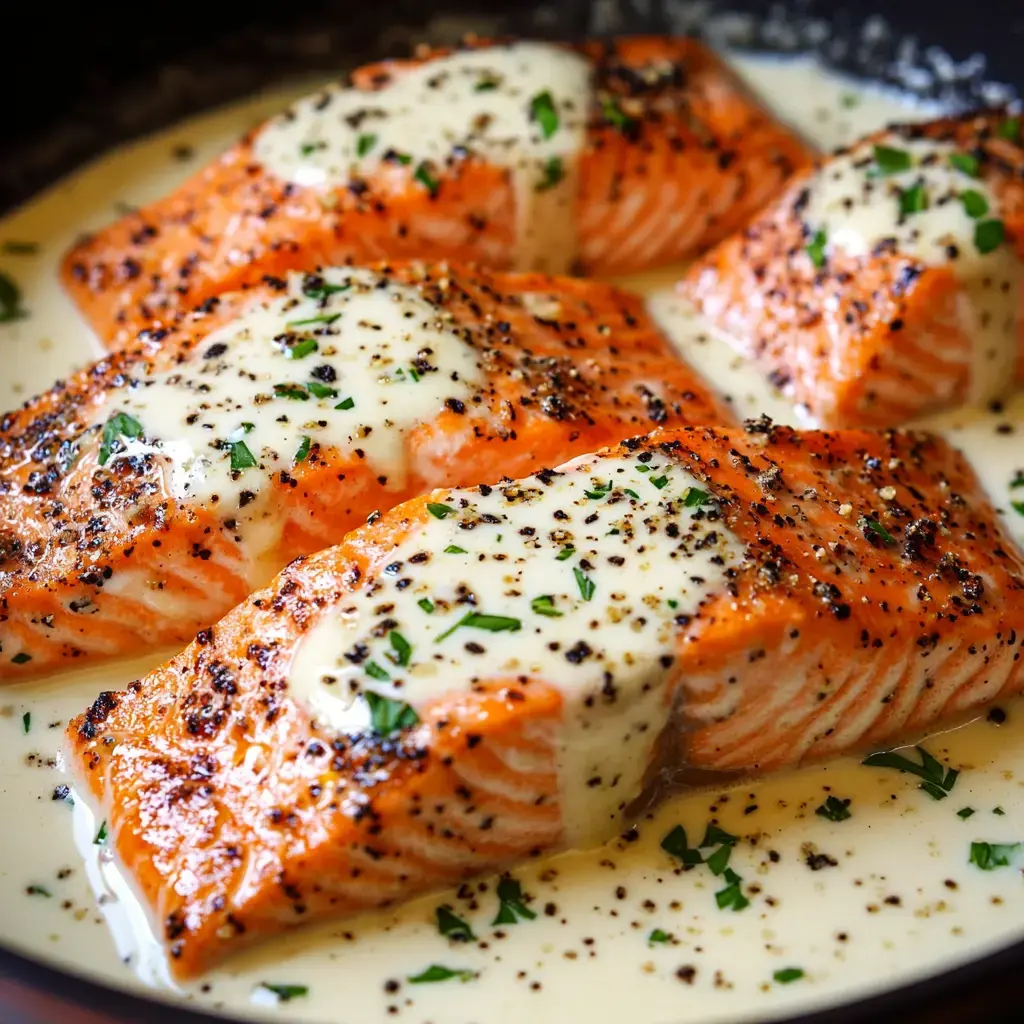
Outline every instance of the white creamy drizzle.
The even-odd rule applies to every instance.
[[[326,191],[343,187],[355,179],[393,169],[396,176],[413,172],[427,194],[446,171],[473,153],[508,171],[513,185],[516,207],[516,268],[560,272],[570,268],[576,252],[574,205],[577,185],[577,161],[583,146],[592,91],[590,62],[564,48],[536,42],[521,42],[450,55],[398,73],[376,92],[333,86],[303,99],[267,125],[254,140],[255,157],[276,177]]]
[[[910,168],[881,175],[870,144],[861,144],[829,163],[810,186],[803,217],[812,235],[824,231],[827,251],[838,250],[858,258],[868,255],[881,245],[891,244],[895,251],[929,266],[950,266],[963,288],[956,313],[966,334],[974,339],[969,400],[978,404],[1005,391],[1013,377],[1017,354],[1019,296],[1024,285],[1024,265],[1006,242],[986,251],[976,243],[976,231],[1000,220],[999,204],[987,184],[949,162],[969,155],[948,142],[887,135],[877,144],[909,156]],[[921,196],[927,208],[903,213],[900,204]]]
[[[624,807],[638,795],[654,744],[670,713],[668,682],[678,628],[673,619],[694,614],[708,597],[722,590],[728,569],[742,559],[745,547],[723,526],[711,495],[696,479],[665,457],[646,453],[621,457],[583,457],[555,471],[494,488],[434,492],[430,519],[397,546],[385,569],[321,620],[300,643],[289,674],[289,686],[326,726],[350,733],[370,726],[366,691],[420,707],[443,694],[470,689],[489,678],[534,678],[560,690],[564,701],[563,729],[558,741],[566,844],[585,845],[613,834]]]
[[[405,474],[404,438],[413,427],[436,416],[450,397],[467,402],[482,377],[475,352],[451,323],[450,315],[416,289],[366,270],[338,269],[326,270],[322,276],[291,274],[286,293],[255,305],[202,341],[185,362],[165,372],[137,377],[104,409],[104,423],[122,412],[135,421],[112,420],[126,431],[114,442],[111,460],[151,454],[165,461],[168,491],[176,498],[213,506],[249,541],[249,554],[255,558],[273,546],[283,517],[267,500],[269,477],[303,462],[315,444],[357,454],[397,488]]]

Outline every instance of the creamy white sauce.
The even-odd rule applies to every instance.
[[[955,314],[963,331],[974,340],[970,387],[970,401],[983,402],[1004,392],[1013,379],[1018,347],[1020,296],[1024,280],[1024,265],[1009,245],[1000,241],[1002,227],[1000,206],[991,189],[973,174],[973,157],[949,143],[930,140],[909,140],[890,134],[874,144],[857,146],[828,164],[810,185],[803,213],[809,239],[815,239],[824,256],[837,251],[856,258],[868,256],[881,246],[930,266],[951,268],[962,289]],[[812,259],[806,252],[799,258]]]
[[[639,796],[657,739],[671,716],[671,674],[677,615],[692,615],[725,585],[728,570],[744,558],[745,547],[720,523],[712,494],[675,463],[648,452],[619,458],[583,457],[552,474],[489,488],[434,492],[429,518],[389,552],[387,566],[323,618],[300,642],[289,673],[289,690],[307,701],[327,727],[350,734],[365,731],[371,724],[366,692],[409,704],[416,711],[444,695],[473,690],[493,677],[535,680],[558,690],[563,702],[562,723],[557,740],[564,845],[586,847],[622,830],[624,810]]]
[[[908,776],[842,759],[824,766],[671,800],[639,828],[639,839],[532,862],[516,872],[537,919],[495,929],[493,879],[471,889],[472,900],[445,893],[350,921],[297,932],[253,951],[185,990],[160,993],[248,1019],[336,1021],[342,1004],[350,1020],[496,1024],[509,1020],[562,1024],[568,1014],[594,1022],[710,1024],[741,1019],[766,1020],[835,1003],[945,970],[1024,937],[1024,896],[1016,869],[983,872],[967,862],[971,841],[1024,841],[1024,703],[1014,702],[1002,727],[983,720],[926,742],[930,752],[963,771],[950,797],[935,802]],[[67,780],[55,763],[63,725],[105,688],[119,688],[161,662],[171,651],[148,657],[0,693],[0,943],[139,992],[160,983],[161,951],[108,864],[95,888],[107,899],[98,907],[73,839],[72,816],[87,863],[96,864],[101,850],[85,809],[50,797]],[[0,252],[0,268],[20,285],[29,317],[0,326],[6,370],[0,389],[11,407],[92,356],[96,345],[57,285],[57,260],[76,234],[116,216],[115,202],[140,203],[157,197],[307,85],[204,117],[114,152],[0,222],[0,239],[39,242],[36,256]],[[736,58],[741,71],[789,121],[831,148],[893,120],[927,113],[820,71],[812,63]],[[793,422],[793,412],[670,294],[679,267],[625,282],[650,294],[651,309],[687,355],[745,417],[766,410],[780,422]],[[1024,493],[1009,486],[1023,466],[1024,395],[1018,393],[998,411],[966,410],[931,420],[968,454],[1015,536],[1024,539],[1024,517],[1009,506]],[[723,884],[704,867],[681,875],[658,844],[673,825],[682,824],[695,844],[711,819],[741,838],[730,860],[752,905],[739,913],[718,910],[714,894]],[[456,945],[438,936],[433,910],[448,900],[487,944]],[[433,962],[482,972],[475,981],[412,986],[404,980]],[[831,822],[814,813],[829,795],[851,800],[849,821]],[[282,1004],[262,983],[308,986],[307,994]],[[780,985],[772,974],[789,966],[805,971],[798,981]],[[806,857],[825,852],[837,863],[811,872]],[[173,156],[180,145],[195,147],[191,160]],[[671,936],[666,943],[648,941],[655,928]],[[104,919],[119,926],[116,946]]]
[[[235,534],[249,540],[247,554],[256,560],[275,544],[284,520],[270,497],[269,478],[294,469],[322,447],[362,460],[396,489],[405,481],[405,437],[414,427],[437,416],[449,398],[467,402],[484,379],[474,351],[443,310],[417,289],[364,270],[328,269],[321,275],[290,274],[286,292],[256,304],[200,342],[186,361],[165,372],[135,377],[104,411],[103,421],[119,424],[110,460],[152,454],[167,464],[170,494],[215,509]]]
[[[574,202],[577,184],[577,161],[583,145],[592,90],[589,61],[560,47],[542,43],[520,42],[482,50],[456,53],[401,72],[376,91],[333,86],[303,99],[260,131],[254,145],[255,157],[278,178],[326,191],[346,187],[353,179],[393,177],[397,188],[412,173],[427,195],[468,156],[477,155],[508,172],[516,204],[516,267],[554,272],[567,270],[574,258]]]

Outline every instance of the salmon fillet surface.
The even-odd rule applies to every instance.
[[[397,507],[329,549],[298,560],[164,666],[119,692],[106,692],[68,727],[69,764],[108,821],[110,841],[149,909],[178,978],[196,976],[241,946],[313,918],[358,912],[509,865],[546,850],[601,841],[628,824],[628,807],[656,772],[673,768],[762,771],[895,742],[1021,690],[1024,563],[963,457],[938,437],[913,432],[798,432],[761,420],[736,429],[697,427],[658,432],[515,482],[436,491]]]
[[[415,265],[292,275],[207,305],[174,332],[146,333],[138,344],[74,375],[0,421],[0,679],[26,677],[87,656],[118,656],[165,643],[184,643],[293,558],[336,542],[371,513],[435,486],[521,474],[659,425],[730,419],[648,319],[640,301],[601,283]]]
[[[799,174],[779,200],[690,268],[680,287],[730,343],[760,366],[773,384],[804,407],[817,424],[835,426],[890,426],[967,401],[980,402],[999,396],[1024,369],[1024,155],[1019,118],[993,110],[916,125],[894,126],[824,161],[820,168]]]
[[[729,69],[700,43],[688,39],[645,37],[567,47],[536,43],[476,45],[457,51],[425,51],[416,59],[364,66],[339,86],[331,85],[250,134],[168,196],[127,216],[72,248],[62,268],[65,286],[101,339],[116,349],[150,323],[172,324],[181,313],[217,294],[257,282],[264,273],[395,258],[454,259],[513,269],[610,275],[684,259],[739,226],[811,158],[806,146],[768,114]]]

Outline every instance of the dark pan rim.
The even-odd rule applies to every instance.
[[[871,18],[828,0],[804,0],[794,5],[810,23],[810,14],[833,25],[832,38],[819,38],[800,21],[792,21],[784,38],[757,23],[740,38],[714,37],[714,41],[785,55],[815,53],[828,65],[859,78],[941,100],[956,108],[992,101],[980,68],[971,67],[916,90],[901,76],[894,60],[904,32],[920,26],[895,24],[893,35],[873,39],[870,47],[844,46],[844,40],[856,40]],[[29,1003],[35,994],[62,1002],[69,1011],[75,1007],[94,1010],[115,1022],[144,1021],[148,1024],[215,1024],[244,1016],[244,1009],[231,1016],[216,1015],[155,993],[151,998],[93,978],[73,965],[59,966],[0,945],[0,978],[24,987]],[[799,1016],[779,1019],[780,1024],[863,1024],[873,1018],[889,1020],[898,1012],[937,1013],[953,1000],[1024,969],[1024,938],[991,953],[981,954],[952,969],[925,975],[905,984],[897,980],[863,999],[854,995]],[[517,33],[572,35],[671,30],[664,12],[664,0],[652,0],[647,24],[640,25],[628,14],[595,27],[584,12],[590,0],[561,0],[567,14],[560,27],[546,26],[543,31],[521,19],[509,21]],[[255,56],[251,53],[236,67],[237,51],[221,63],[221,78],[203,101],[187,112],[165,97],[158,123],[147,126],[151,129],[165,128],[182,118],[239,97],[259,84],[246,78]],[[937,3],[930,12],[926,30],[950,41],[959,38],[965,57],[975,50],[984,52],[992,35],[971,35],[979,28],[978,19],[967,19]],[[84,150],[71,149],[50,171],[63,174],[121,141],[146,133],[139,124],[95,125],[95,133]],[[41,175],[43,160],[30,166],[31,174],[0,175],[0,210],[25,198],[25,179],[35,178],[32,194],[54,173]],[[261,78],[272,77],[293,56],[280,48],[280,38],[270,51]],[[1024,89],[1016,57],[997,66],[996,78],[1013,78]],[[488,8],[478,0],[451,0],[438,6]],[[714,6],[729,8],[768,6],[741,0],[723,0]],[[21,1020],[8,1014],[21,1008],[0,1005],[0,1020]],[[197,64],[211,66],[213,53],[199,54]],[[101,104],[117,102],[115,92],[99,97]],[[871,0],[870,7],[889,13],[881,0]],[[928,49],[920,48],[919,55],[928,63]],[[422,11],[418,0],[405,6]],[[990,1020],[990,1016],[972,1016],[973,1021]]]

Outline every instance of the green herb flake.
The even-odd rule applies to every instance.
[[[842,799],[829,795],[824,803],[815,809],[815,814],[834,822],[841,822],[847,820],[852,816],[849,810],[850,799]]]
[[[674,599],[667,599],[666,603],[670,609],[674,610],[678,609],[679,605],[678,600]]]
[[[466,982],[477,977],[477,973],[469,969],[457,968],[449,968],[442,965],[433,964],[418,975],[408,976],[407,981],[411,984],[435,983],[455,979]]]
[[[715,876],[722,875],[726,869],[731,858],[732,848],[730,845],[722,845],[713,853],[706,858],[705,862],[707,866]]]
[[[703,857],[697,849],[689,847],[685,828],[681,825],[677,825],[668,832],[661,842],[661,848],[670,855],[682,861],[685,865],[694,866],[703,863]]]
[[[106,422],[102,430],[101,441],[98,457],[98,463],[102,466],[108,462],[114,451],[114,445],[123,438],[136,439],[142,436],[143,428],[140,422],[128,413],[118,412],[111,416]]]
[[[25,712],[22,717],[23,732],[27,734],[31,731],[31,712]]]
[[[861,516],[858,521],[858,525],[866,537],[870,540],[869,534],[874,536],[881,540],[884,545],[889,546],[896,544],[894,536],[878,520],[864,516]]]
[[[322,324],[329,325],[340,319],[342,313],[326,314],[326,313],[299,320],[286,322],[286,327],[290,329],[298,327],[310,326]],[[299,358],[316,349],[316,342],[311,339],[306,339],[301,344],[285,350],[285,354],[290,358],[295,359]],[[298,348],[310,345],[313,346],[300,354],[295,354]]]
[[[476,941],[476,937],[468,923],[454,914],[449,905],[441,905],[435,910],[437,926],[440,934],[454,941]]]
[[[501,907],[491,925],[513,924],[521,920],[533,920],[538,915],[525,904],[520,882],[510,877],[504,877],[498,883],[497,892]]]
[[[17,240],[9,240],[2,242],[2,250],[5,254],[14,255],[33,255],[39,252],[40,248],[39,243],[33,241]]]
[[[973,219],[978,219],[988,213],[989,209],[989,204],[985,197],[979,192],[975,190],[968,190],[961,193],[960,199],[966,213]]]
[[[419,717],[413,708],[405,702],[393,700],[368,690],[363,693],[371,714],[371,728],[375,734],[386,737],[404,729],[409,728],[419,723]]]
[[[1000,806],[996,806],[998,807],[993,808],[992,813],[998,816],[1005,816],[1005,810]]]
[[[294,460],[296,464],[304,462],[308,457],[312,445],[311,438],[305,434],[302,438],[299,446],[295,453]]]
[[[902,172],[910,169],[912,165],[911,154],[907,151],[881,145],[875,145],[873,151],[875,166],[872,170],[873,176],[886,176]]]
[[[32,660],[32,656],[25,652],[19,652],[13,656],[11,660],[13,664],[21,665],[27,663]]]
[[[99,827],[93,839],[93,845],[102,845],[106,843],[108,835],[107,823],[105,819]]]
[[[575,548],[570,546],[571,547],[564,548],[556,557],[556,561],[565,561],[572,557],[575,553]]]
[[[945,767],[921,746],[915,747],[923,760],[918,764],[899,754],[891,751],[874,753],[861,762],[865,766],[891,768],[914,775],[924,780],[919,787],[936,800],[944,799],[952,789],[959,774],[957,770]]]
[[[949,164],[955,169],[973,178],[978,178],[980,167],[978,159],[972,155],[964,153],[954,153],[949,156]]]
[[[976,247],[981,254],[988,254],[1000,246],[1005,241],[1005,228],[1002,221],[993,219],[980,220],[975,224],[974,241]]]
[[[417,167],[413,175],[414,179],[424,187],[432,199],[437,196],[440,186],[438,181],[432,173],[430,168],[426,162],[421,162]]]
[[[970,848],[969,863],[973,864],[983,871],[991,871],[997,868],[1012,866],[1024,850],[1024,843],[991,843],[980,841],[971,842]]]
[[[584,601],[590,601],[595,593],[596,586],[593,580],[577,567],[573,569],[574,576],[581,596]]]
[[[632,498],[637,501],[641,500],[639,494],[634,490],[630,488],[624,488],[624,493]]]
[[[474,85],[474,92],[481,92],[492,91],[498,88],[499,83],[496,79],[490,78],[483,78]]]
[[[28,315],[21,305],[21,290],[11,277],[0,271],[0,323],[9,322],[23,318]]]
[[[446,504],[439,503],[427,502],[427,511],[434,517],[442,520],[455,513],[456,511],[453,507]]]
[[[306,401],[310,398],[308,392],[300,385],[288,383],[280,383],[274,385],[274,390],[275,396],[298,401]]]
[[[41,896],[47,898],[52,898],[52,893],[43,886],[35,884],[31,884],[26,887],[26,893],[31,896]]]
[[[551,156],[544,164],[542,170],[542,176],[536,187],[536,191],[540,192],[549,190],[562,181],[564,177],[564,170],[561,158],[556,156]]]
[[[305,385],[310,394],[317,398],[333,398],[338,396],[337,390],[316,380],[309,382]]]
[[[432,614],[434,610],[434,603],[428,598],[422,598],[417,603],[420,608],[427,614]]]
[[[970,807],[964,807],[957,812],[957,816],[964,820],[970,817],[976,813],[974,808]]]
[[[1011,506],[1014,510],[1014,511],[1023,516],[1024,516],[1024,502],[1020,501],[1011,501]]]
[[[333,407],[337,410],[351,410],[355,405],[353,397],[347,397],[336,405]]]
[[[270,992],[276,996],[280,1002],[287,1002],[293,999],[309,996],[309,989],[307,986],[283,984],[274,984],[262,982],[259,987]]]
[[[390,674],[381,666],[376,662],[371,660],[366,663],[365,668],[366,673],[372,678],[382,681],[390,681]]]
[[[807,253],[814,267],[820,269],[824,267],[826,262],[826,258],[827,236],[824,230],[819,230],[812,237],[806,248]]]
[[[562,617],[564,613],[558,610],[554,606],[554,598],[550,595],[541,595],[531,600],[531,610],[536,614],[548,617]]]
[[[623,132],[629,132],[635,125],[635,120],[624,112],[616,99],[607,97],[602,99],[601,104],[603,118],[609,124]]]
[[[548,139],[557,131],[559,124],[559,118],[550,91],[545,91],[536,95],[532,98],[530,106],[531,118],[538,123],[543,139]]]
[[[710,493],[700,489],[691,487],[686,490],[683,497],[683,503],[685,507],[699,507],[712,501],[712,497]]]
[[[656,488],[660,490],[667,486],[669,479],[666,474],[661,476],[650,478],[650,483]]]
[[[239,472],[257,466],[257,462],[251,451],[243,440],[231,442],[227,445],[230,451],[230,467],[232,471]]]
[[[741,887],[743,879],[730,869],[726,868],[724,875],[727,886],[715,893],[716,904],[721,909],[732,909],[735,913],[748,907],[750,902],[743,893]]]
[[[709,824],[706,828],[705,834],[700,844],[700,848],[706,848],[716,845],[720,843],[732,846],[738,842],[738,837],[727,832],[714,824]]]
[[[295,344],[290,346],[286,346],[283,350],[285,357],[291,360],[298,360],[304,358],[318,350],[318,343],[314,338],[308,337]]]
[[[359,135],[357,141],[356,152],[358,157],[365,157],[374,147],[378,140],[378,135],[369,133]]]
[[[300,145],[300,155],[304,157],[309,156],[321,148],[323,148],[322,143],[315,142],[311,143],[307,142]]]
[[[648,936],[647,940],[649,944],[662,944],[670,942],[672,937],[670,934],[659,928],[660,929],[654,929]]]
[[[929,204],[926,190],[923,184],[919,182],[910,188],[901,190],[899,194],[899,207],[901,215],[906,216],[925,211]]]
[[[412,646],[402,634],[392,629],[388,635],[391,650],[386,653],[386,657],[395,665],[399,667],[407,667],[410,663],[412,655]]]
[[[318,278],[314,275],[310,275],[304,282],[302,290],[305,296],[314,299],[321,300],[331,295],[346,292],[352,288],[351,282],[339,285],[330,283]]]
[[[521,620],[505,616],[484,614],[470,611],[453,625],[435,638],[435,643],[439,643],[461,628],[474,628],[492,632],[518,632],[522,627]]]
[[[779,984],[787,984],[801,979],[806,975],[802,968],[791,967],[778,970],[773,973],[773,980]]]
[[[1006,119],[997,126],[996,133],[999,137],[1015,142],[1020,141],[1022,121],[1020,116],[1015,116]]]
[[[451,544],[443,549],[443,553],[454,554],[468,554],[467,550],[457,545]]]

